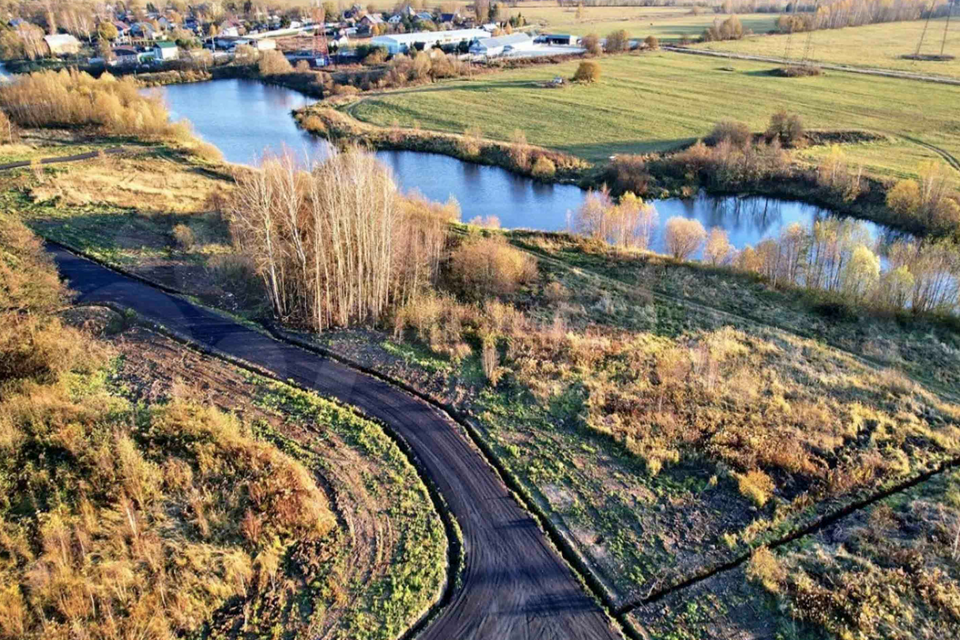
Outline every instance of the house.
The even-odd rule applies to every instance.
[[[433,22],[433,15],[428,12],[421,12],[416,15],[416,20],[423,22]]]
[[[226,37],[238,37],[241,35],[242,25],[238,20],[230,19],[222,22],[218,27],[218,35]]]
[[[132,37],[152,40],[156,40],[159,34],[156,28],[151,24],[147,22],[136,22],[130,26],[130,33]]]
[[[387,22],[392,25],[396,25],[402,23],[404,19],[404,16],[400,14],[395,14],[388,19]]]
[[[363,14],[365,10],[358,4],[353,4],[350,8],[343,11],[341,15],[344,20],[353,19],[357,19]]]
[[[515,33],[513,34],[495,37],[488,37],[480,39],[471,46],[469,50],[471,54],[491,57],[495,57],[513,51],[529,49],[533,47],[533,39],[526,33]]]
[[[260,52],[275,50],[277,49],[277,43],[275,40],[268,38],[255,38],[251,39],[248,38],[236,40],[233,44],[233,46],[237,47],[245,45],[249,46]]]
[[[455,30],[428,32],[430,31],[401,34],[394,34],[375,37],[371,39],[371,45],[385,48],[390,55],[408,52],[415,49],[424,49],[436,46],[449,47],[456,46],[463,42],[471,42],[480,38],[486,38],[490,35],[485,31],[474,29]]]
[[[134,47],[116,47],[112,49],[114,58],[113,64],[116,66],[137,66],[140,62],[140,54]]]
[[[80,50],[80,43],[73,35],[60,34],[44,36],[44,40],[50,55],[55,56],[77,55]]]
[[[155,61],[164,62],[171,61],[179,59],[179,48],[175,43],[167,41],[159,41],[154,45],[153,52]]]
[[[462,19],[458,11],[453,13],[440,13],[439,23],[457,23]]]
[[[377,28],[385,24],[381,14],[365,14],[358,24],[358,30],[362,33],[375,33]]]

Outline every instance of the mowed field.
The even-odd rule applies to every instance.
[[[717,19],[724,20],[729,15],[716,13],[711,9],[700,8],[696,15],[690,7],[584,7],[582,18],[578,20],[575,7],[542,6],[532,7],[520,5],[511,11],[511,15],[521,14],[529,23],[539,25],[542,31],[580,35],[596,33],[602,36],[614,30],[624,29],[634,38],[644,38],[652,34],[665,42],[677,41],[684,37],[696,38]],[[756,33],[764,33],[774,28],[777,14],[759,13],[738,15],[744,26]]]
[[[813,78],[782,78],[770,75],[771,64],[734,60],[722,60],[665,52],[601,58],[602,79],[595,85],[569,85],[561,89],[544,88],[540,85],[556,76],[572,77],[578,62],[518,69],[425,87],[370,96],[349,109],[354,116],[375,124],[460,132],[471,126],[479,126],[486,137],[506,140],[515,129],[522,129],[531,143],[561,150],[594,161],[602,161],[617,153],[643,153],[669,150],[708,135],[715,122],[727,117],[742,120],[758,131],[764,130],[771,114],[781,108],[801,114],[808,129],[841,130],[865,129],[889,135],[890,142],[847,146],[848,158],[881,175],[911,175],[920,160],[940,157],[937,152],[914,141],[925,142],[955,157],[960,155],[960,126],[955,105],[960,104],[960,87],[836,72]]]
[[[921,50],[921,54],[939,55],[946,30],[945,54],[957,57],[952,61],[920,61],[905,59],[901,56],[916,53],[926,21],[898,22],[813,32],[810,36],[811,58],[821,62],[871,68],[885,68],[925,74],[960,77],[960,17],[954,16],[947,31],[946,19],[931,20]],[[699,46],[712,50],[769,57],[803,58],[808,34],[795,34],[790,41],[786,35],[758,35],[738,41],[705,43]]]

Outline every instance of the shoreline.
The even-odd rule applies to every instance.
[[[465,162],[498,167],[516,175],[549,184],[576,185],[585,191],[597,190],[609,185],[612,162],[595,165],[575,156],[533,145],[524,145],[530,157],[545,156],[555,163],[557,170],[553,176],[535,176],[528,167],[519,168],[510,152],[519,146],[513,143],[482,138],[478,140],[459,134],[417,129],[386,128],[356,119],[348,110],[357,99],[351,98],[310,105],[294,112],[294,118],[300,128],[339,147],[357,144],[373,151],[401,150],[443,155]],[[840,202],[825,193],[816,182],[816,169],[792,162],[793,177],[789,180],[762,179],[754,183],[726,189],[689,181],[681,182],[664,173],[651,172],[656,183],[643,198],[648,201],[691,197],[690,189],[715,196],[766,197],[797,202],[825,209],[837,215],[859,219],[883,226],[893,231],[921,237],[934,234],[933,230],[897,218],[886,205],[885,198],[889,185],[877,177],[862,177],[867,187],[854,201]],[[472,154],[466,153],[471,144],[478,150]],[[667,159],[674,151],[660,156],[661,160]]]

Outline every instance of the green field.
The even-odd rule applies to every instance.
[[[947,33],[944,54],[958,56],[950,62],[905,60],[901,56],[915,53],[926,21],[899,22],[814,32],[810,35],[810,58],[821,62],[863,67],[892,69],[916,73],[960,77],[960,19],[954,18]],[[805,50],[808,34],[796,34],[791,39],[784,35],[757,36],[737,41],[707,43],[700,46],[713,50],[772,57],[802,58]],[[931,20],[921,51],[924,55],[939,55],[947,19]]]
[[[520,6],[512,11],[512,15],[521,14],[529,23],[538,25],[545,31],[583,35],[594,33],[603,35],[618,29],[625,29],[632,37],[641,38],[653,35],[664,41],[677,41],[683,37],[696,38],[717,19],[722,20],[729,16],[701,8],[697,14],[693,14],[690,7],[583,7],[583,18],[577,20],[575,7],[558,7],[554,5],[534,7]],[[738,15],[744,26],[756,33],[764,33],[774,28],[777,14],[761,13]]]
[[[842,130],[865,129],[892,136],[890,143],[847,147],[848,157],[878,175],[912,174],[919,159],[938,157],[936,152],[907,140],[907,136],[934,146],[953,156],[960,156],[960,127],[955,114],[960,99],[960,87],[835,72],[820,77],[787,79],[769,75],[771,64],[662,53],[601,58],[602,78],[597,85],[570,85],[562,89],[541,88],[540,84],[557,76],[572,77],[578,62],[532,67],[368,97],[349,109],[354,116],[375,124],[409,126],[451,132],[463,132],[466,127],[478,125],[487,137],[506,140],[515,129],[522,129],[531,143],[553,148],[594,161],[602,161],[617,153],[644,153],[669,150],[707,135],[715,122],[725,118],[741,119],[757,130],[763,130],[771,114],[780,108],[800,113],[808,129]]]

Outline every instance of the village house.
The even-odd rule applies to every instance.
[[[132,66],[137,66],[140,62],[140,54],[134,47],[115,47],[112,51],[114,56],[113,65],[125,67]]]
[[[167,41],[159,41],[153,46],[154,59],[159,62],[165,62],[179,59],[179,48],[175,43]]]

